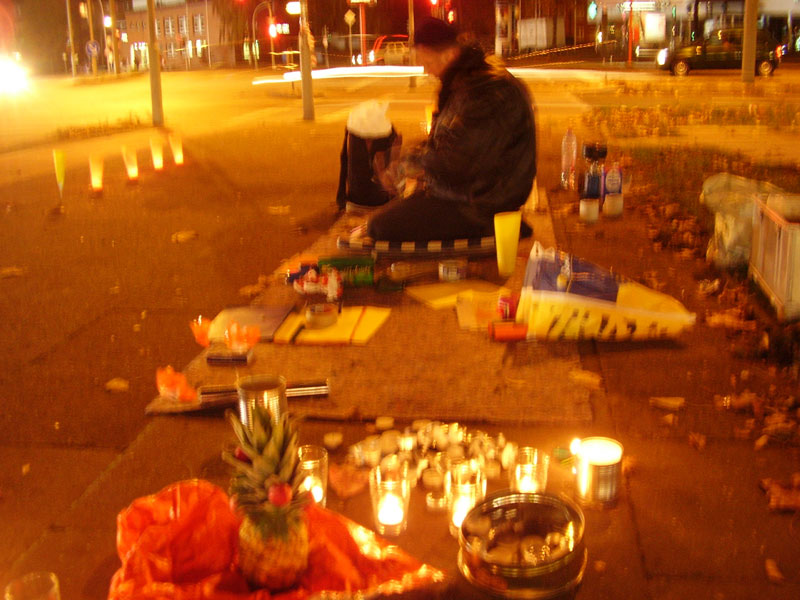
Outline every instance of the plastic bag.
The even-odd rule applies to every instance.
[[[109,600],[267,600],[301,600],[321,592],[329,599],[351,598],[353,593],[361,592],[365,595],[414,589],[444,579],[441,572],[426,565],[362,527],[340,515],[312,504],[305,511],[309,537],[309,566],[297,587],[273,596],[266,590],[251,590],[237,567],[238,531],[240,520],[231,508],[229,498],[223,490],[207,481],[192,480],[175,483],[153,495],[138,499],[118,514],[117,549],[122,565],[111,580]]]
[[[699,201],[706,205],[715,215],[715,230],[707,249],[707,259],[713,262],[717,267],[732,268],[747,264],[750,254],[755,198],[765,199],[771,194],[782,193],[782,189],[767,182],[752,180],[727,173],[720,173],[709,177],[704,181]]]
[[[388,107],[388,103],[382,103],[375,100],[369,100],[361,103],[352,109],[348,116],[347,125],[347,131],[354,134],[363,139],[374,139],[387,137],[392,133],[392,125],[386,114]]]
[[[537,242],[533,246],[527,267],[516,318],[516,322],[527,324],[528,338],[553,340],[562,339],[596,339],[612,341],[639,340],[674,337],[694,323],[695,317],[676,299],[619,276],[599,266],[553,249],[546,250]]]

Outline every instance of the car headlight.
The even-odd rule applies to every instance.
[[[667,63],[668,49],[666,48],[661,48],[657,54],[656,61],[659,66],[663,66]]]
[[[28,79],[26,70],[17,62],[9,58],[0,57],[0,95],[12,95],[21,93],[28,88]]]

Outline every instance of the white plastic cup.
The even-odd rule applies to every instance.
[[[515,268],[517,251],[518,247],[521,223],[521,211],[505,212],[494,214],[494,226],[497,261],[499,274],[505,278],[513,274]]]

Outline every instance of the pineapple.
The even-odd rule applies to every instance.
[[[253,587],[280,590],[292,586],[308,566],[308,533],[302,510],[309,497],[309,492],[299,490],[299,481],[295,481],[297,464],[297,432],[295,424],[285,413],[274,425],[266,408],[256,406],[253,412],[253,427],[249,430],[232,410],[226,413],[240,443],[235,452],[223,452],[223,459],[236,468],[230,484],[230,493],[243,517],[239,532],[239,565],[242,573]]]

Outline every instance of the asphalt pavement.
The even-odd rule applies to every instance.
[[[134,188],[127,184],[118,158],[102,198],[89,199],[84,183],[71,184],[67,198],[82,200],[59,211],[51,172],[3,183],[4,227],[21,246],[37,248],[41,235],[63,236],[70,275],[80,273],[66,303],[58,295],[37,300],[30,310],[57,314],[52,326],[61,330],[53,344],[45,331],[26,337],[23,322],[10,330],[25,359],[18,365],[9,352],[2,361],[3,440],[0,444],[0,517],[6,548],[0,555],[0,585],[25,572],[50,569],[60,577],[63,598],[103,599],[119,562],[115,552],[116,514],[135,500],[178,480],[201,476],[224,486],[228,473],[218,454],[231,435],[219,412],[147,418],[140,411],[154,392],[152,365],[170,361],[180,368],[197,352],[185,332],[190,314],[240,300],[238,289],[323,235],[332,221],[342,118],[311,125],[294,120],[262,130],[230,128],[217,134],[185,139],[187,165],[167,167],[167,177],[146,170]],[[794,513],[772,513],[757,482],[765,476],[787,481],[800,463],[796,446],[771,446],[755,452],[752,439],[739,439],[734,430],[746,416],[713,410],[713,393],[741,392],[744,370],[755,392],[765,394],[784,377],[762,362],[734,360],[727,333],[701,325],[676,343],[634,344],[575,344],[586,370],[599,374],[603,383],[592,395],[592,423],[503,428],[505,436],[550,449],[591,434],[611,435],[622,442],[626,455],[624,484],[615,508],[586,510],[589,563],[577,598],[734,599],[800,597],[800,541]],[[557,191],[557,150],[565,120],[539,111],[540,185],[552,198],[540,228],[549,228],[560,248],[620,269],[656,269],[668,292],[680,298],[703,268],[702,261],[645,255],[646,230],[636,205],[645,200],[632,192],[624,218],[589,228],[578,224],[573,199]],[[102,396],[87,406],[106,406],[103,420],[87,418],[77,400],[59,409],[59,386],[71,386],[81,361],[99,361],[98,353],[109,366],[109,379],[124,370],[115,356],[125,356],[124,373],[133,393],[105,393],[102,380],[85,382]],[[430,517],[420,510],[418,524],[397,543],[433,566],[454,572],[455,546],[445,529],[427,531]],[[95,237],[96,244],[128,243],[125,260],[113,266],[87,263],[79,249],[80,225],[101,209],[110,213],[101,223],[114,232]],[[27,274],[9,273],[0,282],[7,306],[32,302],[18,286],[34,289],[24,278],[50,270],[55,278],[64,264],[50,256],[32,257]],[[345,447],[370,433],[369,422],[306,422],[301,434],[305,441],[318,441],[331,427],[343,431]],[[145,166],[151,130],[73,143],[70,151],[85,157],[96,144],[137,144]],[[169,268],[136,274],[126,291],[110,274],[137,270],[135,255],[145,250],[170,263]],[[222,239],[225,256],[208,256],[216,246],[173,243],[171,235],[182,230],[197,230]],[[651,396],[683,396],[688,406],[669,423],[648,401]],[[332,498],[329,507],[371,527],[362,501]],[[277,193],[251,205],[245,199],[255,190],[264,159],[272,165],[267,178]],[[137,219],[165,220],[156,230],[163,241],[155,247],[140,241],[153,230],[130,228]],[[104,294],[123,297],[114,310],[98,316],[86,303]],[[221,210],[247,215],[240,230],[212,227]],[[188,291],[179,274],[188,269],[208,269],[203,289]],[[554,489],[571,490],[570,470],[555,465],[551,473]],[[85,331],[101,325],[108,344],[101,348]],[[13,267],[25,252],[13,246],[0,266]],[[87,181],[86,161],[75,161],[72,181]],[[770,581],[765,566],[770,559],[782,571],[783,581]],[[31,395],[51,401],[31,403],[41,412],[26,413],[26,399]],[[295,160],[285,160],[287,139],[292,141]],[[16,228],[37,226],[27,241]],[[141,291],[149,288],[169,291],[154,298]],[[51,372],[46,378],[35,367],[44,363]],[[497,434],[497,427],[465,423]],[[36,150],[49,160],[50,146]],[[147,336],[130,342],[131,331]],[[115,223],[113,209],[126,216]],[[132,360],[142,349],[147,360]],[[39,424],[45,434],[29,434]],[[190,207],[175,199],[191,197]],[[10,222],[20,214],[31,221]],[[82,290],[94,290],[81,302]],[[694,310],[695,298],[684,300]]]

